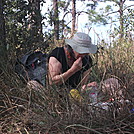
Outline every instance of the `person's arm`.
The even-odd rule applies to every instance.
[[[81,69],[82,67],[82,62],[81,58],[77,59],[73,64],[72,67],[65,72],[63,73],[61,73],[62,67],[61,63],[54,57],[50,57],[49,62],[48,68],[49,72],[49,78],[50,84],[61,84],[63,83],[70,77],[75,73]]]

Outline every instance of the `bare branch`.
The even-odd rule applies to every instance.
[[[106,14],[107,17],[108,15],[113,14],[119,12],[119,10],[115,11],[114,11]]]
[[[130,7],[134,6],[134,5],[130,5],[125,8],[124,9],[123,11]]]

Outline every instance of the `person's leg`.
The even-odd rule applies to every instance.
[[[32,80],[27,83],[27,88],[32,89],[37,91],[41,89],[42,88],[44,87],[38,82],[34,80]]]

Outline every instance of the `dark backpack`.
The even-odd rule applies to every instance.
[[[36,51],[34,52],[30,52],[24,55],[24,56],[17,60],[15,67],[15,72],[20,76],[21,76],[22,79],[26,81],[32,80],[36,80],[37,81],[44,86],[45,86],[46,82],[47,66],[46,67],[47,59],[47,55],[42,53],[41,51]]]

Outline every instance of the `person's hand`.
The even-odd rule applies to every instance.
[[[71,68],[72,72],[76,72],[80,70],[81,68],[82,70],[82,58],[80,56],[73,64]]]
[[[92,82],[88,84],[87,83],[87,87],[97,87],[97,82],[93,81],[95,82]]]
[[[97,87],[98,86],[97,82],[93,81],[95,82],[88,83],[87,85],[83,85],[81,89],[83,91],[87,89],[85,88],[92,87]]]

